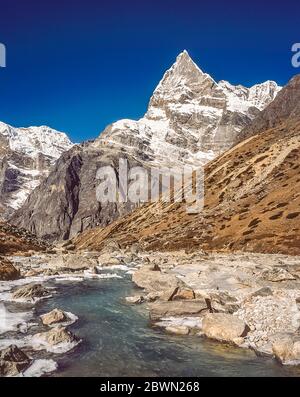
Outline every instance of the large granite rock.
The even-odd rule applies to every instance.
[[[205,335],[210,338],[225,342],[235,343],[239,344],[241,342],[240,338],[242,338],[247,335],[249,329],[245,322],[241,320],[237,317],[230,314],[220,313],[208,313],[204,318],[202,324],[202,330]]]
[[[34,340],[44,344],[47,345],[54,346],[60,344],[71,344],[79,341],[79,338],[70,331],[65,327],[59,326],[56,327],[46,332],[40,333],[34,335]]]
[[[209,311],[207,306],[205,300],[194,300],[196,299],[190,301],[186,300],[182,301],[160,301],[149,304],[150,314],[150,318],[152,321],[156,321],[160,319],[165,317],[180,316],[198,316],[203,315]]]
[[[51,325],[63,322],[70,320],[65,312],[61,310],[56,308],[50,312],[40,316],[41,320],[44,325]]]
[[[291,334],[287,333],[285,334],[278,335],[274,337],[275,340],[272,345],[273,355],[283,364],[287,364],[294,365],[300,363],[300,334]]]
[[[160,271],[151,270],[150,267],[145,266],[135,272],[132,277],[133,282],[139,287],[144,289],[148,292],[166,291],[170,290],[171,295],[175,289],[178,285],[178,281],[176,277],[169,273],[163,273]]]

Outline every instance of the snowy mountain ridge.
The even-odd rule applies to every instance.
[[[28,196],[40,183],[49,173],[51,167],[63,152],[70,149],[73,145],[65,133],[57,131],[46,126],[22,128],[16,128],[2,122],[0,122],[0,192],[1,196],[0,213],[0,217],[5,218],[14,211],[22,206]]]
[[[11,150],[19,152],[32,157],[36,157],[39,153],[56,159],[65,151],[71,148],[73,145],[65,133],[57,131],[47,126],[33,126],[25,128],[16,128],[2,122],[0,122],[0,133],[2,140],[7,137],[8,144]]]

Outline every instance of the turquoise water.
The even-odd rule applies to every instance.
[[[132,284],[129,279],[110,279],[106,280],[92,280],[79,283],[69,283],[60,287],[52,299],[40,302],[37,308],[37,314],[44,313],[58,307],[76,314],[80,319],[70,329],[84,340],[75,350],[61,356],[57,355],[53,358],[59,363],[59,370],[50,376],[91,376],[95,377],[104,376],[300,376],[300,370],[281,366],[273,360],[255,356],[254,352],[231,347],[206,340],[199,337],[184,337],[170,336],[150,327],[148,321],[148,315],[141,306],[131,306],[123,302],[123,298],[134,293]]]

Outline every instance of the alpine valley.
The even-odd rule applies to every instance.
[[[107,126],[95,140],[74,145],[64,133],[45,127],[16,128],[0,122],[0,210],[0,376],[244,376],[300,376],[300,227],[300,75],[294,77],[282,88],[273,81],[259,83],[249,88],[215,80],[196,65],[184,50],[163,77],[154,91],[145,114],[140,120],[123,119]],[[127,202],[101,204],[96,198],[98,168],[111,165],[118,172],[119,159],[126,159],[129,169],[139,165],[146,169],[181,168],[186,165],[204,169],[204,209],[198,213],[189,213],[185,200],[167,202],[162,194],[156,202],[135,204]],[[124,383],[122,389],[131,392],[131,385]],[[104,389],[118,385],[103,382]]]
[[[195,167],[201,166],[231,147],[237,140],[240,132],[254,120],[260,113],[276,96],[281,89],[275,82],[269,81],[247,88],[240,86],[234,86],[225,81],[215,82],[212,77],[200,70],[185,50],[177,58],[175,63],[165,74],[152,95],[147,112],[143,118],[137,121],[129,120],[121,120],[107,127],[94,141],[75,146],[61,156],[55,164],[50,174],[29,196],[21,208],[13,214],[11,220],[16,226],[23,227],[40,237],[46,238],[52,241],[71,238],[87,229],[97,226],[106,226],[119,217],[132,210],[133,206],[129,203],[100,205],[95,198],[96,178],[97,171],[101,166],[110,165],[117,167],[120,158],[127,159],[130,167],[141,165],[145,167],[174,167],[189,163]]]

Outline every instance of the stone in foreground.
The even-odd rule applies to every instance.
[[[290,365],[295,365],[300,363],[300,335],[286,334],[282,334],[277,337],[273,343],[272,348],[274,356],[283,364]]]
[[[209,313],[204,317],[202,325],[202,330],[205,335],[209,338],[224,342],[227,342],[236,344],[237,340],[240,344],[241,341],[240,338],[246,336],[249,330],[249,328],[244,321],[241,320],[237,317],[230,314],[220,313]]]
[[[1,351],[0,352],[0,376],[13,376],[17,375],[27,369],[31,364],[32,360],[21,350],[15,345],[12,345],[7,348]]]

